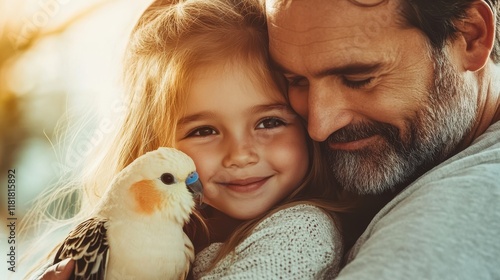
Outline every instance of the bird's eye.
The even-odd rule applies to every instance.
[[[171,184],[175,183],[175,179],[173,175],[169,173],[165,173],[163,174],[162,174],[160,178],[163,183],[167,185],[171,185]]]

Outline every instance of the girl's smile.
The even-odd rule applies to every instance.
[[[218,183],[235,192],[244,193],[249,193],[257,190],[263,185],[268,182],[268,180],[273,176],[268,176],[266,177],[255,177],[244,179],[236,179],[225,182],[220,182]]]

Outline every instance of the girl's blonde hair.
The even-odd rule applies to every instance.
[[[268,40],[265,14],[263,4],[256,0],[157,0],[152,3],[142,15],[132,32],[125,59],[124,78],[128,93],[128,109],[113,140],[101,150],[104,156],[93,158],[99,160],[80,178],[81,184],[71,184],[71,186],[80,186],[82,191],[81,210],[70,222],[77,223],[88,214],[102,195],[106,187],[117,173],[135,159],[145,153],[163,146],[175,147],[175,138],[177,122],[182,115],[194,71],[201,67],[222,62],[238,63],[252,74],[248,77],[265,90],[273,89],[285,92],[281,78],[271,67],[267,53]],[[299,203],[308,203],[316,205],[328,212],[344,211],[350,207],[347,203],[332,203],[339,200],[338,189],[333,187],[317,144],[309,140],[310,157],[309,161],[311,166],[303,184],[268,213],[244,223],[231,236],[222,249],[214,264],[231,251],[248,235],[262,219],[283,208]],[[186,232],[193,234],[203,226],[203,222],[195,219]]]
[[[175,146],[174,136],[178,119],[182,114],[191,80],[190,74],[201,67],[223,61],[233,61],[253,73],[249,77],[264,90],[273,88],[285,93],[281,77],[272,68],[267,52],[268,40],[265,14],[263,4],[257,0],[182,0],[180,1],[155,1],[143,14],[134,30],[129,48],[126,77],[132,94],[136,95],[137,106],[131,113],[126,126],[138,128],[142,139],[138,138],[137,130],[131,130],[122,136],[119,146],[130,146],[123,151],[132,152],[129,157],[122,157],[121,165],[127,164],[140,154],[162,145]],[[310,158],[310,169],[303,183],[291,194],[267,213],[244,223],[234,232],[223,246],[215,260],[212,267],[248,236],[259,222],[281,209],[300,203],[309,203],[320,207],[329,213],[349,210],[352,205],[346,201],[340,203],[338,189],[333,187],[318,145],[309,140]]]

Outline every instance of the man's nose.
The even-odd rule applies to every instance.
[[[354,117],[350,102],[344,97],[342,92],[332,86],[325,83],[319,83],[315,85],[312,83],[309,89],[307,109],[307,118],[308,132],[311,138],[316,141],[325,141],[331,134],[352,122]]]

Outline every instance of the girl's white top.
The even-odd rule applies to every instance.
[[[343,247],[340,229],[329,215],[317,207],[305,204],[301,204],[289,208],[283,209],[262,221],[246,239],[235,248],[234,252],[224,257],[211,271],[206,271],[223,243],[214,243],[197,254],[193,267],[193,274],[195,279],[285,279],[289,280],[296,279],[331,279],[336,276],[339,270],[343,252]]]

